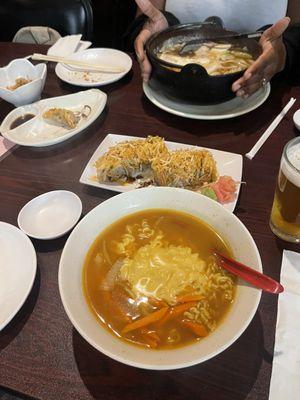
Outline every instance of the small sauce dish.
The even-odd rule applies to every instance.
[[[55,239],[61,237],[73,228],[80,218],[82,211],[82,203],[79,197],[73,192],[62,190],[58,190],[45,193],[32,199],[20,210],[18,217],[18,224],[21,230],[30,237],[43,240]]]
[[[34,65],[27,59],[16,59],[10,62],[7,66],[0,68],[0,97],[6,101],[12,104],[16,107],[32,103],[40,99],[45,83],[47,72],[47,67],[45,63]],[[12,89],[16,84],[19,79],[26,79],[28,82],[16,87]]]
[[[293,120],[295,125],[298,130],[300,130],[300,109],[299,109],[294,113],[293,118]]]

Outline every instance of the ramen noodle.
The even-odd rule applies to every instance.
[[[148,348],[163,349],[183,346],[202,339],[215,330],[224,318],[234,300],[236,281],[232,275],[220,267],[212,254],[212,248],[232,257],[230,248],[214,230],[202,221],[190,215],[172,210],[156,209],[136,213],[119,220],[110,226],[97,238],[87,254],[83,270],[83,287],[88,304],[98,321],[113,334],[130,343]]]

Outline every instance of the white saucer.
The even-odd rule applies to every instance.
[[[27,236],[16,227],[10,224],[4,222],[0,222],[0,298],[0,331],[5,327],[16,314],[24,303],[30,292],[35,278],[36,272],[37,262],[35,249]]]
[[[295,125],[298,130],[300,130],[300,109],[299,109],[294,113],[293,118],[293,120]]]
[[[62,80],[70,84],[86,87],[100,86],[116,82],[129,72],[132,66],[132,59],[125,53],[116,49],[102,48],[94,48],[78,52],[68,58],[93,64],[98,64],[109,67],[120,67],[125,70],[121,73],[112,73],[90,72],[78,69],[78,67],[73,67],[60,63],[57,64],[55,70],[56,75]]]
[[[82,204],[80,198],[71,191],[58,190],[45,193],[29,201],[20,211],[18,217],[18,224],[21,230],[29,236],[35,238],[44,240],[57,238],[62,236],[73,228],[80,218],[82,211]]]
[[[158,107],[172,114],[187,118],[203,120],[215,120],[233,118],[248,113],[257,108],[266,101],[270,93],[270,83],[263,87],[247,99],[238,98],[238,97],[226,102],[214,105],[207,106],[190,104],[188,102],[180,101],[174,99],[165,94],[159,89],[158,89],[152,81],[151,86],[147,83],[143,83],[143,89],[145,94],[150,101]]]

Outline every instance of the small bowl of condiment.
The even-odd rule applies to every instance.
[[[46,64],[42,63],[34,65],[26,59],[15,59],[6,66],[0,69],[0,96],[1,98],[17,107],[35,102],[41,98],[41,94],[44,87],[47,71]]]
[[[28,130],[32,129],[38,122],[38,117],[40,112],[38,106],[34,104],[28,104],[30,105],[21,106],[17,108],[10,112],[2,122],[0,126],[0,133],[5,137],[8,132],[10,132],[18,136],[22,137],[27,134]]]
[[[35,117],[35,114],[31,113],[25,113],[27,114],[23,114],[15,119],[10,125],[10,130],[12,130],[22,125],[30,120]]]

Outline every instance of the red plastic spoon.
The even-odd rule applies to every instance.
[[[238,276],[244,280],[261,289],[267,292],[271,293],[276,294],[280,293],[284,291],[284,287],[280,283],[265,275],[232,259],[229,258],[215,251],[213,253],[216,257],[218,259],[219,265],[233,274]]]

